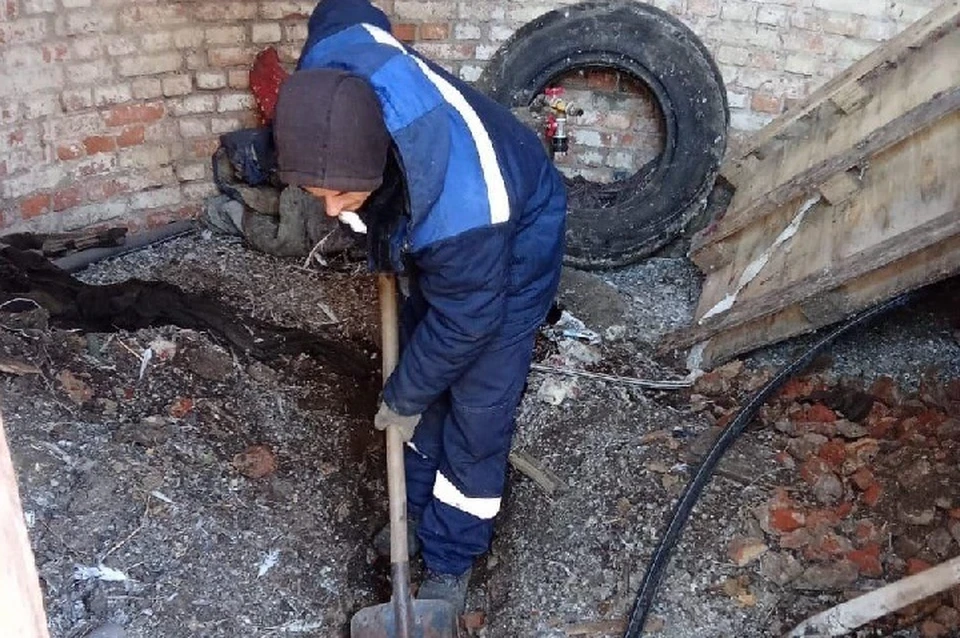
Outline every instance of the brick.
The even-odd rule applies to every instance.
[[[96,86],[93,90],[94,101],[96,105],[101,107],[129,102],[133,99],[132,88],[130,84],[121,84],[109,86]]]
[[[73,167],[71,173],[75,179],[85,178],[97,175],[106,175],[111,173],[116,170],[118,164],[116,154],[110,154],[103,153],[81,160]]]
[[[116,149],[116,142],[114,138],[110,136],[91,136],[83,140],[83,147],[88,155],[111,152]]]
[[[775,115],[781,113],[783,105],[782,98],[779,96],[761,92],[755,92],[751,98],[751,109],[757,112],[774,114]]]
[[[497,42],[503,42],[510,39],[515,32],[515,28],[505,25],[492,25],[490,28],[490,40]]]
[[[316,2],[309,2],[274,1],[261,3],[260,12],[260,17],[267,20],[301,19],[308,18],[311,14],[315,6]]]
[[[572,132],[571,136],[573,143],[588,147],[600,147],[602,143],[600,132],[590,130],[575,128]]]
[[[753,562],[769,550],[768,546],[763,543],[761,539],[755,538],[737,537],[732,540],[728,547],[728,556],[736,567],[743,567]]]
[[[866,467],[861,467],[852,475],[851,479],[858,489],[865,491],[875,484],[876,481],[872,472]]]
[[[178,186],[156,189],[133,194],[130,198],[129,202],[131,208],[139,210],[174,206],[178,204],[182,201],[182,194]]]
[[[57,140],[71,140],[100,133],[102,129],[102,116],[98,113],[86,113],[82,114],[69,115],[47,121],[44,126],[44,134],[46,139]]]
[[[116,15],[112,10],[89,9],[68,11],[59,30],[64,35],[76,35],[109,32],[116,26]]]
[[[123,168],[129,168],[150,169],[169,164],[171,159],[171,153],[169,148],[165,146],[142,145],[125,149],[120,154],[120,166]]]
[[[242,128],[243,124],[241,118],[237,117],[213,117],[210,122],[210,131],[214,134],[220,134],[230,132]]]
[[[882,486],[878,483],[874,483],[863,493],[862,498],[865,504],[873,508],[879,501],[882,495]]]
[[[140,124],[126,127],[116,138],[116,143],[119,148],[125,148],[142,144],[144,143],[145,133],[145,127]]]
[[[784,27],[788,25],[789,21],[789,16],[790,10],[786,7],[764,3],[759,6],[757,18],[757,22],[761,24]]]
[[[151,52],[167,51],[176,47],[172,33],[167,31],[159,31],[143,34],[142,47],[144,51]]]
[[[396,0],[394,4],[394,15],[398,20],[421,21],[435,21],[455,18],[457,11],[457,3],[443,0]]]
[[[719,15],[720,9],[720,4],[719,0],[688,0],[688,9],[692,14],[697,15],[710,17]]]
[[[859,521],[854,528],[854,538],[858,545],[862,546],[867,544],[880,542],[881,536],[881,532],[872,521]]]
[[[805,517],[803,513],[788,507],[771,509],[770,514],[770,528],[781,533],[790,532],[794,531],[804,526],[805,522]]]
[[[228,80],[228,84],[231,88],[238,89],[244,89],[249,88],[249,71],[245,70],[230,70],[227,75]]]
[[[482,76],[483,68],[477,65],[465,64],[460,68],[459,75],[460,79],[470,83],[475,82]]]
[[[814,0],[813,5],[818,8],[831,11],[845,12],[857,15],[863,15],[877,17],[882,17],[886,11],[886,3],[862,0]]]
[[[820,60],[814,56],[801,53],[791,53],[785,58],[784,70],[788,72],[806,76],[815,76],[819,74],[821,66]]]
[[[164,104],[157,102],[156,103],[134,104],[123,105],[115,107],[108,112],[106,118],[106,124],[109,126],[122,126],[139,123],[148,123],[158,120],[164,116],[165,113]]]
[[[198,26],[189,27],[179,28],[171,32],[171,36],[175,47],[179,49],[191,48],[200,46],[204,42],[205,32],[203,28]]]
[[[279,42],[282,38],[281,28],[279,24],[272,22],[252,24],[251,37],[252,42],[257,43],[272,43]]]
[[[219,146],[219,138],[215,136],[203,139],[198,139],[193,141],[192,152],[194,157],[208,158],[216,151]]]
[[[301,22],[296,23],[289,23],[281,25],[283,30],[283,39],[287,41],[292,41],[298,44],[302,44],[307,38],[308,34],[307,25]]]
[[[132,190],[127,182],[112,178],[108,179],[88,182],[85,185],[87,201],[94,202],[102,202],[118,195],[127,193]]]
[[[738,66],[743,66],[748,64],[750,60],[750,50],[743,47],[739,47],[727,45],[721,45],[717,52],[717,60],[723,63]]]
[[[255,107],[255,101],[252,95],[248,93],[235,93],[231,94],[223,94],[218,96],[217,103],[217,111],[221,113],[228,112],[249,110]]]
[[[138,43],[132,37],[124,35],[108,34],[102,36],[107,52],[110,56],[120,56],[131,55],[139,51]]]
[[[112,70],[107,66],[98,61],[81,63],[67,66],[65,77],[68,85],[75,86],[82,86],[106,83],[113,80]]]
[[[758,13],[758,4],[754,2],[743,2],[736,0],[725,0],[721,5],[720,15],[721,19],[726,20],[752,23],[756,20]]]
[[[185,95],[191,93],[193,89],[191,76],[184,74],[174,75],[161,79],[163,95],[169,97]]]
[[[206,164],[201,162],[193,162],[182,164],[176,167],[176,176],[182,181],[198,181],[206,178]]]
[[[81,204],[84,191],[83,185],[75,185],[70,187],[62,189],[53,193],[52,198],[52,211],[59,212],[72,208]]]
[[[841,467],[846,459],[846,445],[843,440],[834,439],[822,445],[818,451],[818,456],[832,467],[837,468]]]
[[[78,143],[69,143],[71,144],[62,145],[57,147],[57,158],[62,161],[69,161],[84,156],[85,152],[85,149],[83,145]]]
[[[849,540],[832,532],[826,531],[821,531],[813,535],[813,539],[803,550],[803,557],[808,560],[823,561],[834,559],[845,555],[854,550]]]
[[[208,44],[221,45],[238,45],[246,42],[246,32],[244,28],[239,26],[226,26],[222,27],[217,27],[207,28],[205,32],[206,41]]]
[[[477,40],[482,37],[482,33],[480,27],[474,24],[467,24],[459,23],[454,26],[454,38],[458,40]]]
[[[210,130],[206,119],[194,118],[180,118],[179,123],[179,130],[181,135],[186,138],[191,138],[202,137],[210,134]]]
[[[914,575],[925,571],[931,567],[930,563],[918,558],[910,558],[907,562],[907,575]]]
[[[21,44],[33,42],[41,42],[48,36],[47,27],[47,19],[42,17],[38,18],[23,19],[13,22],[4,23],[0,22],[0,44]]]
[[[198,89],[207,90],[213,90],[227,87],[227,78],[225,73],[213,71],[205,71],[196,73],[196,84]]]
[[[824,33],[847,36],[853,36],[857,35],[861,28],[864,21],[870,21],[873,19],[842,12],[827,11],[822,13],[818,22],[813,30],[822,30]]]
[[[132,93],[134,98],[139,100],[156,98],[162,96],[162,85],[160,79],[154,78],[143,78],[132,81]]]
[[[196,71],[207,67],[208,65],[205,51],[187,51],[185,54],[185,64],[188,71]]]
[[[207,53],[210,65],[214,67],[237,66],[242,66],[249,67],[252,63],[256,55],[256,51],[252,49],[241,47],[228,47],[224,48],[217,48],[208,50]]]
[[[491,52],[488,57],[481,57],[483,45],[478,46],[473,44],[461,43],[423,42],[417,46],[417,50],[426,57],[439,63],[440,62],[456,60],[470,60],[476,57],[476,59],[488,59],[494,54]]]
[[[58,43],[51,45],[44,45],[41,49],[44,62],[48,63],[57,62],[61,62],[69,58],[69,48],[67,44],[63,43]]]
[[[620,73],[614,70],[602,69],[592,69],[588,71],[586,78],[587,80],[587,86],[591,89],[597,91],[614,91],[618,89],[620,77]]]
[[[93,0],[61,0],[64,8],[68,9],[89,7],[92,6]]]
[[[883,576],[883,569],[880,560],[881,546],[876,543],[870,543],[860,549],[851,551],[847,553],[847,559],[851,561],[857,565],[862,575],[872,578],[878,578]]]
[[[57,8],[56,0],[22,0],[21,6],[25,15],[33,15],[43,13],[54,13]]]
[[[749,99],[749,94],[742,92],[728,90],[727,95],[729,108],[734,109],[744,108],[747,106]]]
[[[417,25],[409,23],[399,23],[392,26],[392,35],[398,40],[402,42],[412,42],[416,40],[417,36]]]
[[[190,201],[202,200],[208,197],[218,194],[218,190],[215,184],[211,181],[205,180],[195,182],[185,183],[182,188],[184,199]]]
[[[101,38],[98,34],[94,36],[78,36],[71,38],[69,43],[71,59],[86,60],[98,58],[104,53],[105,49]]]
[[[93,106],[93,99],[91,89],[87,88],[81,89],[71,89],[63,91],[60,96],[60,102],[62,107],[65,112],[72,112],[86,109]]]
[[[201,3],[195,6],[194,15],[198,20],[226,23],[247,20],[252,20],[258,17],[259,9],[256,2],[219,2]]]
[[[172,114],[176,116],[196,114],[211,113],[216,112],[216,96],[209,94],[193,94],[176,101],[171,100],[168,104]]]
[[[450,36],[450,26],[446,23],[425,23],[420,25],[419,30],[419,36],[421,40],[447,40]]]
[[[181,66],[183,61],[180,53],[162,53],[164,54],[145,55],[119,60],[118,67],[120,75],[127,77],[162,74],[177,71]]]
[[[20,204],[20,209],[21,217],[25,220],[31,219],[50,212],[51,208],[51,196],[48,194],[39,194],[25,198]]]

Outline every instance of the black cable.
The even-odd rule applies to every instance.
[[[759,390],[740,410],[736,417],[717,440],[704,458],[675,506],[666,531],[652,555],[627,626],[625,638],[640,638],[642,632],[664,574],[664,570],[694,507],[720,460],[757,414],[764,403],[790,379],[808,366],[822,351],[847,332],[908,301],[916,293],[910,292],[861,312],[829,332],[814,344],[800,357],[785,367]]]

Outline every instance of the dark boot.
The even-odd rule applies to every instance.
[[[450,604],[458,616],[464,614],[468,585],[472,570],[468,569],[465,573],[460,575],[443,574],[427,569],[417,595],[418,600],[444,600]]]
[[[391,554],[390,524],[386,524],[376,535],[373,540],[373,544],[376,551],[381,557],[389,558]],[[418,521],[414,519],[408,519],[407,524],[408,555],[411,559],[420,552],[420,543],[417,534]]]

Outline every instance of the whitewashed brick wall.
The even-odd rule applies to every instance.
[[[292,63],[300,51],[313,1],[221,0],[3,0],[0,11],[0,230],[65,230],[87,225],[124,222],[135,228],[197,214],[202,199],[213,192],[208,159],[221,132],[254,124],[247,72],[255,54],[269,44],[278,47],[284,60]],[[757,128],[939,3],[934,0],[795,0],[774,3],[739,0],[654,0],[654,4],[678,16],[701,36],[716,57],[727,83],[734,129],[741,132]],[[572,2],[568,0],[381,0],[380,5],[393,17],[396,34],[468,81],[476,80],[488,60],[516,28],[544,12]]]

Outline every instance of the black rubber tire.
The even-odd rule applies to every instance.
[[[580,268],[597,269],[628,265],[650,254],[676,237],[690,218],[704,208],[725,151],[729,118],[725,89],[721,74],[705,46],[690,29],[672,16],[647,4],[620,0],[573,5],[546,14],[521,28],[496,54],[477,83],[478,88],[502,104],[512,107],[528,105],[552,80],[572,70],[588,67],[616,68],[644,82],[658,102],[665,124],[664,152],[628,179],[609,184],[592,183],[580,178],[567,181],[570,203],[568,220],[566,264]]]

